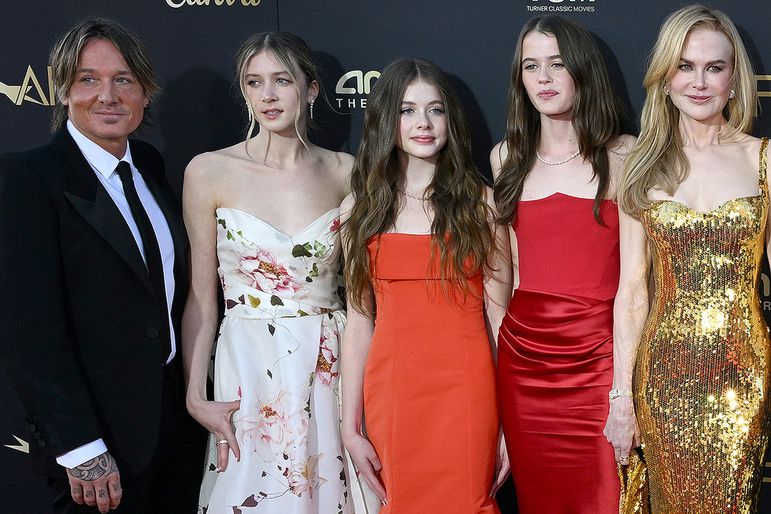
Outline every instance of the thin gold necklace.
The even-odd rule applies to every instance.
[[[417,197],[410,194],[405,191],[405,190],[397,188],[397,191],[407,197],[415,200],[418,201],[424,202],[428,200],[425,196],[421,197]]]

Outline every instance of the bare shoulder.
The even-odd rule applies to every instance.
[[[342,222],[348,219],[355,203],[355,199],[352,193],[349,193],[343,200],[340,206],[340,218]]]
[[[243,141],[234,145],[214,151],[202,153],[194,157],[187,166],[188,170],[195,170],[195,172],[202,172],[207,169],[218,171],[224,166],[231,167],[235,161],[242,160],[247,157]]]
[[[759,154],[762,147],[762,140],[765,138],[759,138],[748,134],[744,134],[738,142],[745,147],[748,151],[752,152],[756,155]]]
[[[349,191],[349,185],[351,172],[354,162],[354,157],[348,153],[329,150],[319,147],[315,147],[315,151],[324,170],[331,176],[335,178],[341,190],[347,194]]]
[[[617,137],[608,147],[608,156],[610,168],[611,180],[611,196],[615,197],[615,191],[625,160],[637,141],[636,137],[628,134],[624,134]]]
[[[497,143],[492,149],[490,153],[490,162],[492,170],[493,178],[496,179],[500,173],[502,165],[508,155],[508,147],[505,140]]]
[[[194,184],[205,183],[211,181],[217,173],[217,169],[221,164],[221,158],[214,152],[207,152],[195,156],[188,164],[185,170],[184,177],[185,186]]]
[[[637,138],[629,134],[622,134],[612,141],[607,150],[613,155],[624,159],[634,146],[636,144]]]
[[[346,152],[340,152],[326,149],[318,146],[314,146],[313,149],[314,152],[325,166],[333,170],[347,170],[349,173],[354,161],[354,157]]]
[[[216,194],[218,187],[228,182],[232,170],[237,169],[247,156],[244,149],[244,144],[241,142],[233,146],[210,152],[205,152],[194,157],[186,168],[184,176],[184,189],[197,188],[207,189]]]
[[[761,161],[765,156],[766,166],[768,166],[769,152],[767,143],[764,150],[763,148],[763,138],[758,138],[747,134],[746,133],[738,143],[742,146],[748,159],[753,165],[753,170],[759,170],[761,165]]]

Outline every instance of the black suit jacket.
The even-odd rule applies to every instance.
[[[51,476],[61,475],[63,469],[55,463],[55,457],[101,437],[123,473],[139,473],[149,465],[158,446],[164,366],[171,345],[163,300],[155,297],[139,250],[123,217],[65,128],[61,130],[45,146],[27,152],[0,155],[0,360],[24,405],[32,437],[30,445],[34,468]],[[137,141],[130,141],[132,157],[167,220],[174,241],[176,290],[171,313],[179,352],[181,311],[187,290],[187,242],[177,202],[165,178],[162,157],[151,145]]]

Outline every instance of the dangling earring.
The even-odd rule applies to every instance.
[[[735,96],[735,90],[731,89],[729,93],[729,99],[733,99]]]
[[[314,117],[314,104],[315,100],[311,100],[310,103],[309,112],[310,110],[310,119],[312,120]]]
[[[252,109],[250,104],[247,104],[248,116],[248,120],[250,124],[251,124],[254,119],[254,117]]]

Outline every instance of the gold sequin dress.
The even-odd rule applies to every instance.
[[[768,399],[771,358],[768,329],[760,305],[757,286],[764,246],[768,201],[766,178],[766,138],[761,143],[759,195],[730,200],[704,214],[672,200],[656,201],[639,215],[651,248],[655,281],[655,293],[639,346],[634,377],[635,404],[646,460],[650,470],[651,504],[653,513],[755,513],[762,476],[764,456],[769,436],[771,406]]]

